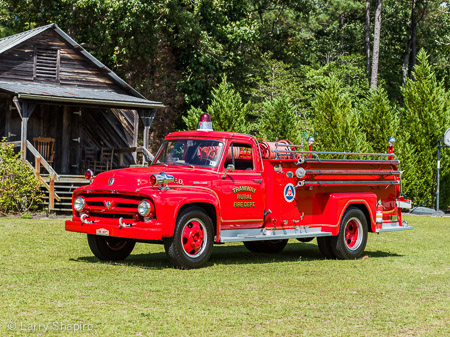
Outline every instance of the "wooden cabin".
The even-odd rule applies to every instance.
[[[138,156],[148,161],[152,156],[148,151],[148,132],[157,110],[165,107],[162,103],[148,100],[90,54],[55,24],[52,24],[0,39],[0,138],[6,137],[7,141],[14,142],[39,176],[44,171],[48,172],[47,186],[50,191],[54,182],[60,180],[64,176],[73,178],[84,173],[84,169],[91,168],[98,172],[111,169],[136,165]],[[143,145],[138,147],[138,138],[143,139]],[[143,135],[139,135],[139,129],[143,130]],[[56,199],[63,200],[57,194]]]

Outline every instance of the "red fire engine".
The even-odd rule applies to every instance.
[[[153,162],[149,167],[129,168],[101,173],[94,178],[89,170],[86,175],[91,184],[76,189],[73,195],[73,219],[66,222],[66,230],[86,233],[89,245],[94,255],[103,260],[121,260],[130,255],[136,242],[163,243],[170,263],[179,268],[193,268],[202,266],[211,255],[213,243],[242,242],[251,252],[278,253],[285,247],[289,238],[307,242],[316,237],[319,249],[326,258],[351,259],[360,257],[364,252],[369,232],[375,233],[413,229],[402,218],[401,208],[409,208],[412,204],[401,195],[401,177],[400,164],[393,151],[394,138],[389,138],[389,153],[318,152],[312,150],[313,138],[309,138],[309,151],[305,151],[302,145],[294,145],[288,141],[266,142],[244,134],[213,131],[210,115],[203,114],[197,131],[172,132],[166,137]]]

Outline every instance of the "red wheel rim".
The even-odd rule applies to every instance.
[[[356,250],[360,247],[362,240],[363,235],[362,234],[362,225],[359,219],[355,217],[353,218],[352,218],[346,223],[345,228],[344,236],[345,242],[347,246],[350,250]]]
[[[184,225],[181,240],[182,246],[186,255],[193,258],[197,257],[202,254],[206,245],[207,239],[205,235],[205,226],[200,219],[192,219]]]

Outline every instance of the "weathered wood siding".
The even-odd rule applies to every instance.
[[[126,93],[123,89],[107,75],[105,70],[101,69],[88,59],[72,46],[66,42],[56,33],[51,28],[43,33],[0,55],[0,80],[18,80],[25,82],[34,82],[65,85],[99,89],[105,89],[120,93]],[[52,75],[47,78],[40,76],[36,76],[35,65],[36,61],[35,56],[35,52],[36,48],[42,49],[59,50],[58,76],[56,80]]]
[[[2,95],[0,95],[0,139],[3,139],[8,132],[9,130],[6,119],[7,118],[8,106],[7,97]]]
[[[28,121],[28,128],[26,138],[33,144],[33,137],[49,137],[55,139],[55,153],[53,167],[59,173],[82,173],[80,169],[85,147],[95,147],[100,153],[101,147],[123,148],[136,145],[137,137],[135,133],[136,113],[132,111],[127,111],[123,114],[116,109],[68,106],[39,102]],[[73,47],[62,38],[51,28],[34,37],[6,52],[0,54],[0,81],[13,81],[17,83],[38,83],[64,86],[69,92],[72,87],[106,90],[126,94],[122,86],[109,77],[106,70],[100,68],[80,52],[79,47]],[[21,126],[21,119],[12,101],[13,95],[6,93],[0,93],[0,138],[7,137],[10,142],[20,140]],[[124,154],[124,165],[135,163],[133,157],[129,154]],[[117,155],[113,163],[116,167],[120,163]]]
[[[132,146],[133,138],[133,129],[128,121],[118,119],[110,109],[83,108],[42,104],[38,104],[29,120],[27,139],[33,144],[33,137],[46,137],[55,138],[55,153],[53,167],[58,173],[69,174],[81,174],[81,165],[85,147],[91,147],[96,148],[100,154],[101,147],[122,148]],[[9,103],[11,98],[0,94],[0,139],[7,137],[9,141],[20,141],[20,126],[21,120],[16,108],[11,110]],[[133,157],[128,152],[124,157],[124,166],[134,163]],[[117,168],[119,164],[119,158],[117,154],[114,159],[113,167]],[[30,154],[27,160],[34,161]]]

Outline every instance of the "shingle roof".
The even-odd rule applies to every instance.
[[[19,99],[27,99],[49,101],[65,103],[74,103],[92,105],[108,106],[109,107],[114,106],[122,108],[164,108],[163,103],[151,101],[141,98],[123,94],[119,94],[111,91],[71,87],[65,86],[37,83],[30,82],[28,83],[23,83],[0,81],[0,90],[16,94]]]
[[[17,34],[5,37],[0,39],[0,54],[8,50],[29,39],[41,33],[50,28],[57,26],[56,24],[51,24],[44,26],[40,27]]]
[[[52,29],[68,43],[77,49],[81,54],[87,58],[97,66],[105,71],[109,77],[110,77],[123,88],[127,89],[133,96],[146,100],[146,98],[138,92],[116,74],[97,59],[88,52],[54,23],[40,27],[34,29],[10,36],[0,39],[0,54],[1,54],[27,40],[40,34],[49,29]],[[156,102],[152,103],[158,103],[160,108],[164,107],[163,103]]]

